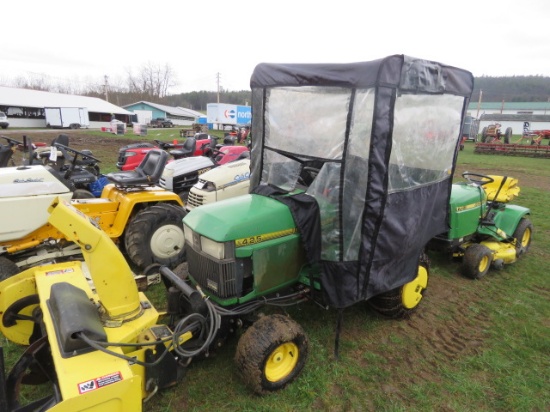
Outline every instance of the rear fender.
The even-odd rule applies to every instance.
[[[530,209],[516,205],[506,205],[505,209],[496,214],[495,219],[494,217],[495,226],[487,226],[489,227],[480,226],[478,232],[487,235],[498,238],[500,237],[495,235],[495,230],[499,229],[505,233],[505,235],[499,232],[501,240],[503,240],[507,237],[512,236],[522,218],[530,214]]]
[[[102,193],[102,196],[108,196],[110,200],[119,204],[118,211],[112,227],[102,229],[106,230],[111,238],[117,238],[121,236],[134,212],[148,204],[167,203],[177,204],[183,208],[184,206],[180,197],[173,192],[162,189],[158,187],[152,187],[136,192],[125,192],[115,188],[110,188]]]

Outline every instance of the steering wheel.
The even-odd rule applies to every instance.
[[[11,147],[12,146],[19,145],[23,146],[24,143],[15,139],[9,138],[11,137],[4,136],[0,136],[3,138],[7,140]]]
[[[80,155],[84,160],[84,158],[91,159],[99,163],[101,162],[100,160],[88,153],[84,153],[73,148],[57,143],[56,142],[55,146],[61,148],[59,149],[65,150],[74,154]]]
[[[489,184],[494,182],[493,178],[487,175],[480,174],[468,172],[464,172],[463,174],[462,172],[462,177],[469,181],[469,182],[482,186],[486,184]]]
[[[154,141],[158,146],[160,149],[165,150],[175,147],[173,143],[171,142],[166,142],[155,139],[154,140]]]
[[[304,166],[298,178],[298,183],[301,185],[305,186],[309,186],[317,176],[320,170],[320,169],[315,167],[309,166]]]

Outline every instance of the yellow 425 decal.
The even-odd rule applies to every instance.
[[[296,233],[297,233],[297,229],[295,228],[279,231],[248,237],[235,240],[235,247],[242,247],[252,245],[282,237]]]

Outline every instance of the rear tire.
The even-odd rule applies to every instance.
[[[481,138],[481,142],[484,143],[486,142],[487,138],[487,127],[485,127],[482,129]]]
[[[420,258],[416,278],[402,286],[373,297],[366,302],[373,310],[386,317],[394,319],[404,319],[409,317],[415,311],[423,297],[428,284],[429,274],[429,261],[427,256],[424,252]]]
[[[510,127],[508,127],[505,132],[504,138],[504,142],[505,144],[509,144],[512,136],[512,128]]]
[[[19,268],[14,262],[7,258],[3,256],[0,256],[0,281],[2,281],[20,272]]]
[[[182,207],[165,203],[148,207],[138,212],[128,225],[124,236],[125,248],[129,258],[138,268],[143,269],[152,264],[157,263],[174,268],[185,260],[184,237],[182,220],[186,213]]]
[[[238,343],[235,358],[236,365],[245,383],[257,394],[266,394],[283,388],[300,374],[306,362],[308,355],[308,338],[299,324],[286,316],[276,314],[262,317],[257,321],[243,334]]]
[[[462,274],[467,277],[473,279],[479,279],[486,275],[489,269],[493,259],[492,252],[488,247],[480,244],[473,244],[467,248],[464,254],[462,266]]]
[[[528,218],[522,218],[515,230],[513,236],[516,240],[516,257],[519,258],[527,252],[531,244],[533,228],[532,224]]]

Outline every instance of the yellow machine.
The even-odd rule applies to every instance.
[[[72,199],[73,206],[93,219],[124,252],[134,268],[143,271],[153,263],[175,267],[185,259],[183,230],[181,222],[186,213],[181,200],[176,194],[156,186],[168,157],[166,152],[154,149],[135,171],[111,173],[106,176],[111,183],[104,188],[100,198]],[[53,171],[41,165],[15,168],[4,168],[0,177],[2,192],[0,196],[0,212],[7,217],[0,230],[0,279],[4,279],[22,270],[40,264],[71,259],[80,254],[80,249],[72,243],[53,225],[47,222],[47,207],[55,197],[70,199],[72,193],[56,177]]]
[[[171,353],[193,337],[191,330],[194,326],[181,325],[175,336],[168,326],[158,323],[159,314],[143,293],[139,292],[128,264],[115,244],[90,218],[66,201],[58,199],[50,206],[49,224],[61,232],[66,239],[79,245],[92,278],[93,287],[85,280],[82,263],[77,261],[33,267],[0,282],[0,330],[7,339],[16,343],[29,346],[7,377],[2,369],[0,410],[16,410],[21,406],[19,396],[23,386],[51,381],[53,391],[35,402],[32,410],[69,411],[140,411],[142,400],[153,395],[158,389],[176,384],[181,366]]]

